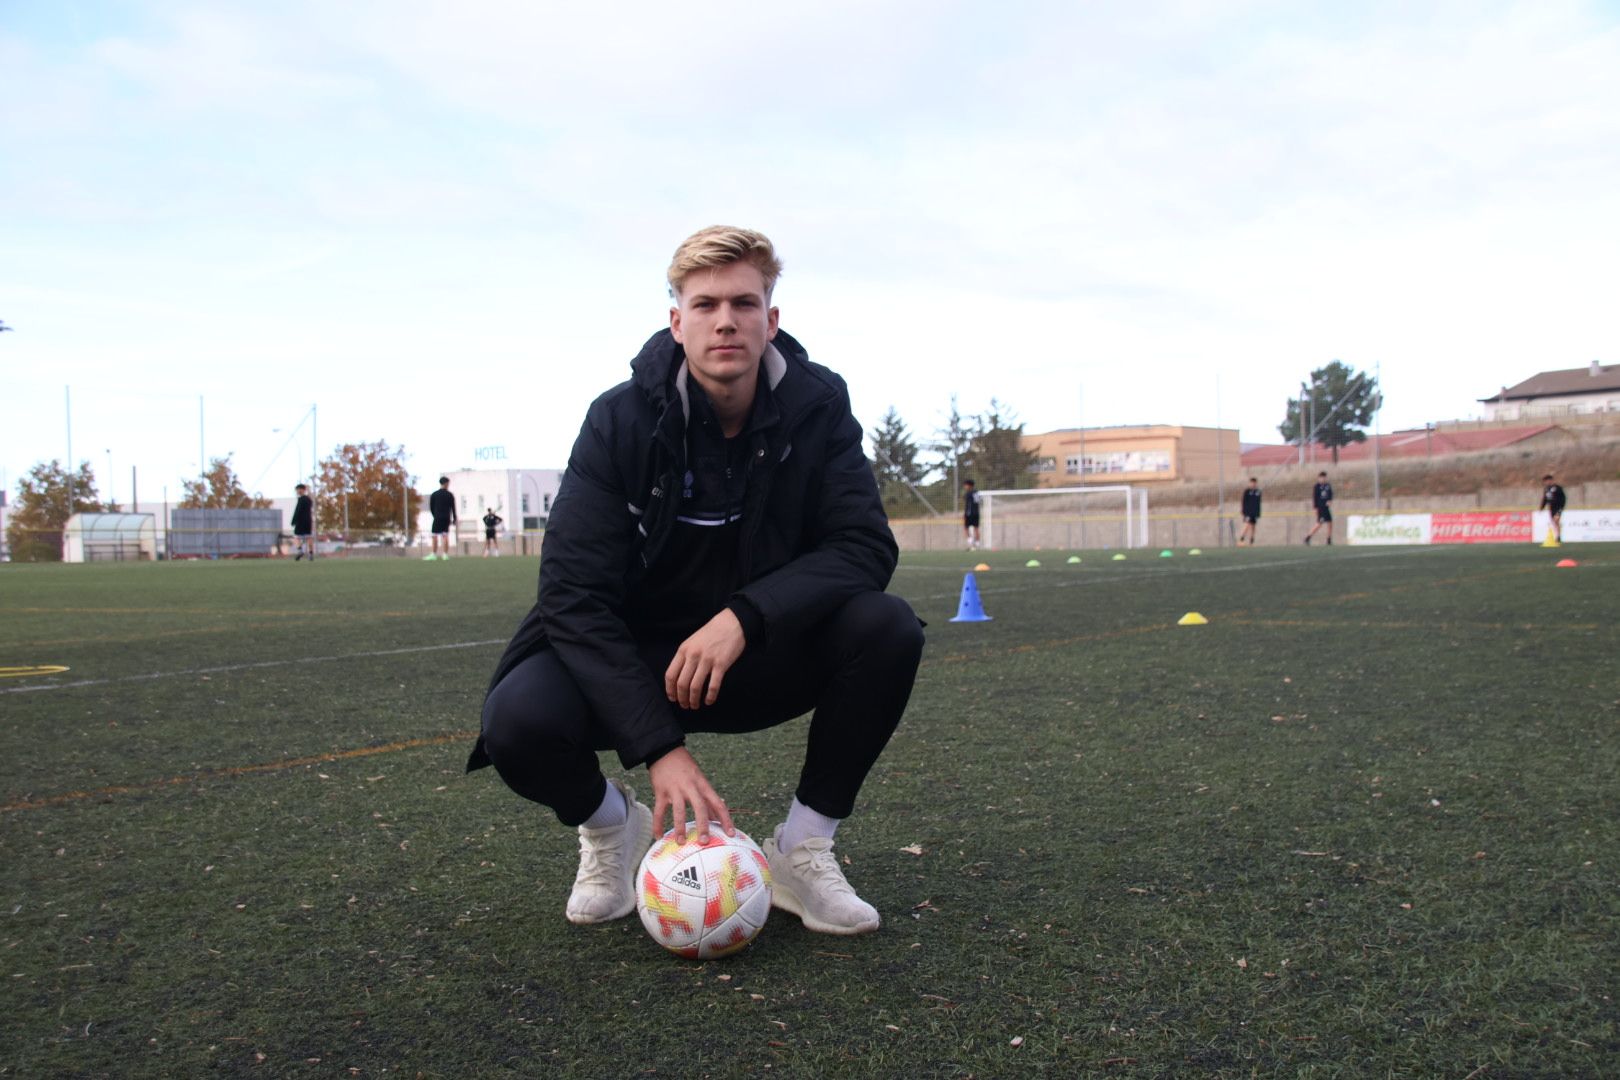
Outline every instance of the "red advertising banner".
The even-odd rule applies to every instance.
[[[1527,511],[1506,512],[1464,512],[1431,514],[1430,542],[1434,544],[1479,543],[1532,543],[1532,514]]]

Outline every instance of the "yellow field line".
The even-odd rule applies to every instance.
[[[0,667],[0,678],[14,678],[35,677],[60,673],[70,670],[68,666],[58,665],[32,665],[28,666],[14,666]]]
[[[110,786],[96,789],[75,791],[0,805],[0,811],[10,811],[39,809],[90,799],[147,792],[209,780],[280,771],[448,743],[468,741],[476,737],[476,731],[449,734],[406,740],[380,746],[351,749],[263,764],[222,768],[167,778],[142,784]]]
[[[30,647],[34,648],[53,647],[68,645],[138,643],[156,639],[237,632],[243,630],[273,629],[285,626],[282,622],[237,623],[233,622],[226,625],[149,632],[117,636],[95,635],[86,637],[7,642],[6,648]]]

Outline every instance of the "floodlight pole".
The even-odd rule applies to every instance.
[[[1375,361],[1375,399],[1373,416],[1374,422],[1374,444],[1373,451],[1374,473],[1374,494],[1375,510],[1381,510],[1380,463],[1380,418],[1382,399],[1381,370],[1381,361]]]
[[[1310,418],[1309,435],[1310,439],[1309,454],[1310,463],[1315,464],[1315,448],[1314,444],[1316,435],[1316,404],[1313,390],[1308,399],[1307,403],[1309,407]]]
[[[65,386],[67,458],[67,467],[66,471],[67,483],[67,512],[70,517],[73,512],[73,470],[71,434],[71,391],[70,386]]]
[[[1218,484],[1216,530],[1217,528],[1217,546],[1224,546],[1224,459],[1220,404],[1220,379],[1217,373],[1215,380],[1216,441]]]
[[[1300,385],[1300,393],[1297,419],[1297,426],[1299,446],[1299,464],[1302,468],[1305,464],[1306,420],[1306,383],[1302,381]]]

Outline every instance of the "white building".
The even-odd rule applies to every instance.
[[[1511,420],[1554,417],[1620,411],[1620,364],[1603,365],[1594,360],[1588,367],[1542,372],[1512,387],[1505,387],[1497,394],[1481,400],[1487,420]]]
[[[425,535],[431,530],[431,516],[427,510],[427,495],[438,488],[439,475],[448,478],[450,491],[456,499],[459,538],[463,540],[483,539],[482,517],[491,509],[504,520],[499,530],[502,536],[543,531],[563,475],[561,469],[502,469],[468,470],[463,469],[424,476],[417,486],[425,494],[418,518],[418,533]]]

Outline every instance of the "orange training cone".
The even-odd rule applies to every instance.
[[[1569,558],[1565,558],[1554,564],[1559,568],[1571,568],[1576,567],[1579,565],[1576,560]]]
[[[992,617],[984,612],[974,573],[970,571],[965,574],[960,597],[958,614],[949,621],[954,622],[969,622],[992,621]]]

